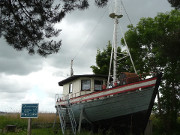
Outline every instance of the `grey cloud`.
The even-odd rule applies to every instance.
[[[21,99],[23,99],[25,94],[28,90],[28,86],[23,85],[19,84],[16,80],[12,79],[14,80],[9,80],[8,78],[4,77],[1,74],[0,79],[0,102],[10,102],[11,104],[20,100]]]
[[[95,56],[98,48],[104,48],[107,44],[108,40],[112,40],[112,28],[113,26],[108,24],[113,24],[112,20],[111,20],[107,17],[110,21],[105,21],[106,18],[98,19],[99,15],[92,11],[94,11],[93,9],[90,13],[91,14],[90,16],[88,11],[88,13],[86,13],[86,18],[85,18],[80,14],[82,13],[85,15],[82,11],[78,13],[73,13],[66,17],[68,25],[76,27],[79,21],[79,23],[83,24],[84,29],[86,32],[86,34],[82,36],[76,36],[80,33],[68,33],[66,32],[66,28],[62,28],[62,36],[61,34],[63,44],[61,49],[59,53],[57,55],[53,55],[49,57],[50,62],[53,66],[61,68],[63,67],[65,68],[69,68],[70,66],[70,62],[75,56],[75,65],[76,63],[79,69],[80,68],[87,66],[87,63],[92,62],[90,63],[95,64]],[[70,40],[71,38],[72,37],[77,37],[74,39]],[[73,16],[81,16],[77,18]],[[87,69],[89,68],[89,64],[86,68]],[[81,43],[80,40],[84,40]]]
[[[44,59],[44,58],[41,57],[36,55],[32,56],[31,56],[25,51],[18,51],[14,49],[6,43],[6,41],[2,38],[0,38],[0,72],[2,73],[9,74],[26,75],[32,72],[37,71],[41,69],[42,69],[42,63]]]
[[[8,74],[12,74],[25,75],[33,71],[36,71],[42,69],[42,65],[39,63],[33,60],[24,59],[20,58],[17,58],[13,59],[15,58],[10,59],[6,58],[0,58],[0,64],[1,64],[0,68],[1,72]]]
[[[4,93],[19,93],[28,91],[29,87],[24,84],[19,84],[21,83],[15,80],[17,79],[9,79],[8,77],[4,77],[1,73],[0,78],[0,90],[1,94]]]
[[[1,92],[1,93],[0,97],[1,101],[6,102],[10,102],[12,104],[15,102],[19,101],[24,98],[25,93],[21,92],[21,93],[14,94],[16,93]]]

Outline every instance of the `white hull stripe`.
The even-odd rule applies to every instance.
[[[85,95],[75,98],[71,99],[70,102],[72,103],[76,103],[84,101],[86,101],[99,98],[111,95],[115,95],[116,94],[125,92],[132,91],[136,90],[140,88],[143,88],[155,86],[155,85],[157,78],[152,78],[154,79],[150,79],[147,81],[141,81],[137,83],[128,84],[128,85],[121,86],[106,90],[99,92],[89,94]],[[65,101],[58,102],[62,105],[65,105],[66,103],[66,101]]]

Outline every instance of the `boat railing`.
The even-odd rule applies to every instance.
[[[71,99],[69,97],[69,93],[68,95],[60,94],[56,94],[55,96],[55,100],[56,104],[58,102],[64,101],[68,102],[68,99]]]
[[[145,73],[134,76],[122,78],[119,78],[114,84],[113,80],[111,83],[110,81],[109,88],[117,87],[115,86],[120,86],[132,83],[144,80],[152,77],[156,76],[156,73],[152,72],[150,73]]]
[[[80,96],[89,94],[95,92],[92,90],[93,91],[89,90],[88,91],[86,90],[81,90],[81,91],[74,93],[70,93],[69,96],[70,94],[70,98],[79,97]]]
[[[70,93],[66,95],[62,96],[64,95],[62,93],[60,97],[59,95],[59,98],[56,99],[56,102],[62,101],[66,101],[68,97],[69,99],[74,98],[75,98],[80,96],[90,94],[94,92],[89,90],[88,91],[84,90],[85,91],[81,91],[74,93]]]
[[[62,94],[55,94],[55,102],[57,102],[62,98]]]
[[[121,86],[132,83],[144,80],[156,76],[156,73],[154,72],[150,72],[152,73],[148,73],[140,74],[136,76],[123,78],[118,80],[115,84],[112,82],[111,82],[109,87],[107,89],[106,86],[102,85],[102,90],[96,91],[93,90],[95,89],[87,90],[82,90],[78,92],[74,93],[70,93],[66,95],[60,94],[59,99],[58,97],[56,101],[62,101],[64,102],[68,100],[66,99],[70,99],[78,97],[85,95],[88,96],[88,94],[89,94],[102,91],[108,89],[110,89],[116,87]]]

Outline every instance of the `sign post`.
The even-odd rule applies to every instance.
[[[37,103],[30,103],[26,104],[22,104],[21,111],[21,118],[28,118],[28,122],[27,135],[31,135],[31,126],[32,118],[38,118],[38,112],[39,104]]]
[[[27,135],[31,135],[31,125],[32,119],[30,118],[29,117],[28,122]]]

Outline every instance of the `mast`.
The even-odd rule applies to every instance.
[[[109,74],[108,79],[107,88],[109,87],[111,70],[112,58],[113,60],[113,84],[114,86],[117,82],[117,46],[118,42],[116,41],[118,41],[117,32],[118,28],[119,18],[122,18],[123,16],[121,10],[122,7],[120,7],[121,3],[123,6],[122,0],[120,4],[120,0],[114,0],[114,5],[113,9],[114,9],[111,13],[110,11],[109,17],[113,19],[114,19],[114,27],[113,36],[112,49],[111,54]],[[122,30],[121,27],[120,27],[122,35],[123,35],[123,39],[124,39],[127,50],[128,56],[129,56],[134,70],[136,74],[137,74],[137,73],[133,60],[128,47]]]
[[[113,19],[114,19],[114,25],[113,40],[113,46],[112,44],[113,52],[114,53],[113,56],[114,56],[113,59],[113,83],[116,83],[117,79],[117,69],[116,71],[117,67],[117,31],[118,19],[123,17],[123,15],[119,12],[117,12],[121,10],[119,8],[121,7],[118,7],[119,4],[117,0],[115,0],[115,5],[114,12],[110,13],[109,17]]]

